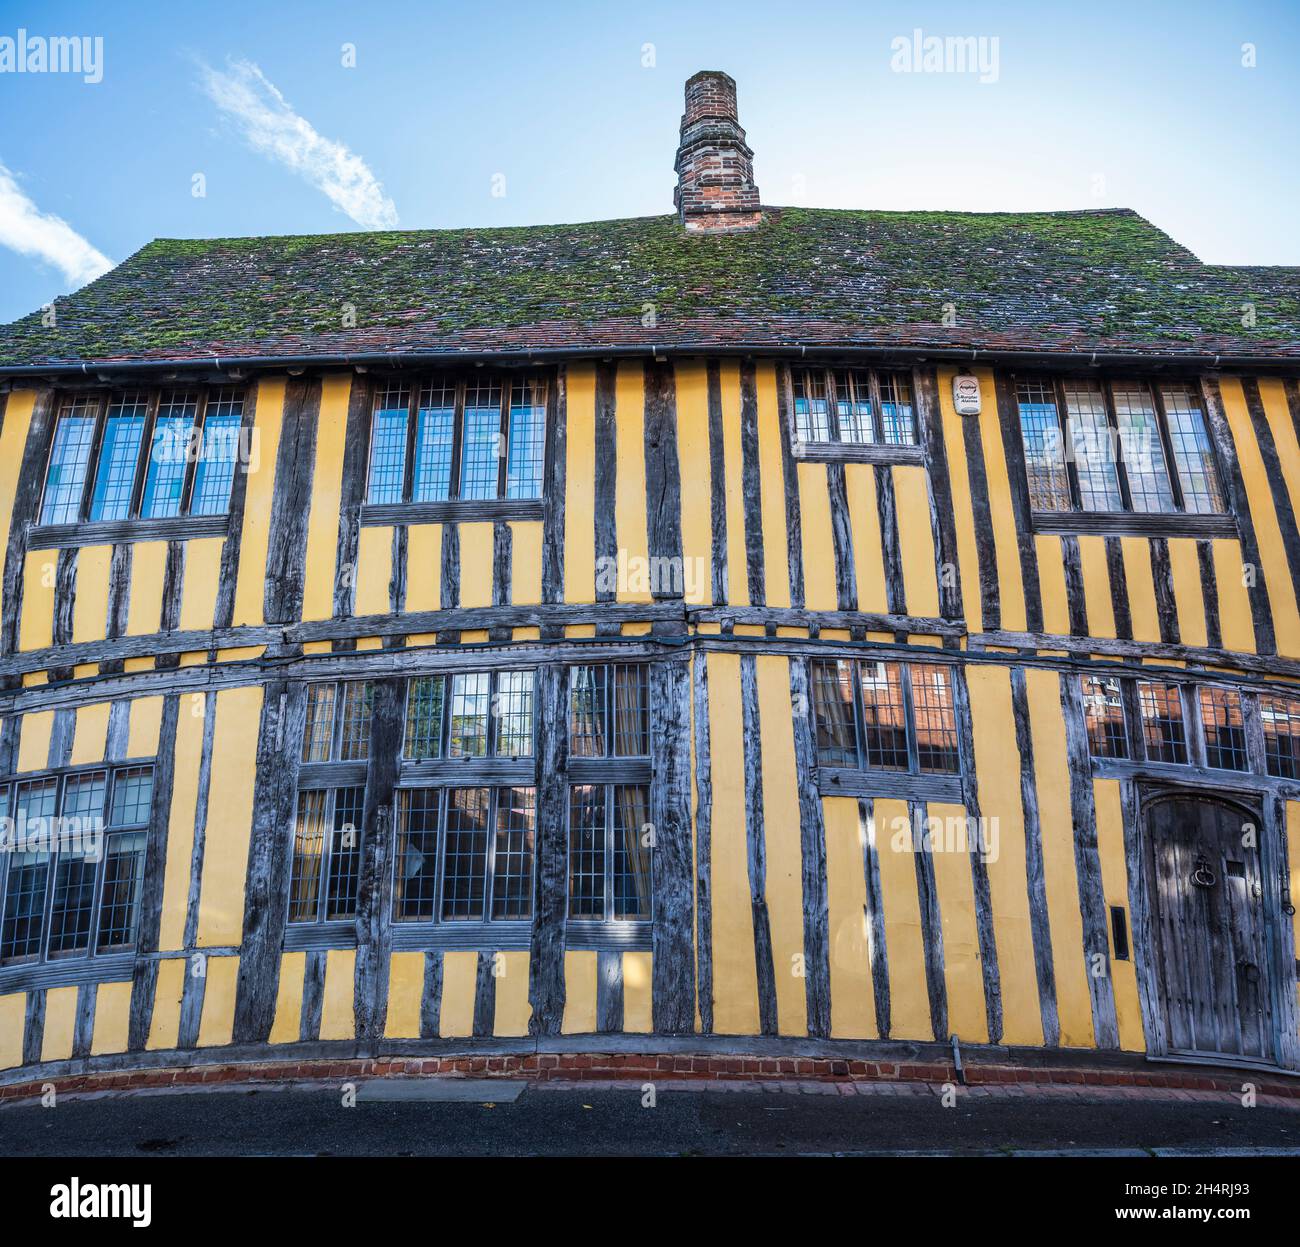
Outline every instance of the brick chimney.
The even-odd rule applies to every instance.
[[[753,180],[752,152],[745,142],[745,133],[738,123],[736,83],[729,75],[718,71],[701,71],[686,81],[685,106],[675,166],[679,181],[673,199],[684,227],[690,231],[711,232],[755,228],[761,221],[759,192]]]

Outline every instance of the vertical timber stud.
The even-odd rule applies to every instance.
[[[333,601],[333,612],[336,619],[351,618],[355,609],[356,576],[359,553],[360,515],[365,495],[370,435],[372,394],[370,383],[362,375],[355,375],[350,389],[341,478],[339,521]],[[355,648],[355,640],[335,640],[333,647],[336,651]],[[433,569],[423,569],[427,576]]]
[[[695,1016],[693,851],[690,792],[691,764],[691,708],[690,667],[685,660],[674,658],[653,663],[650,673],[650,724],[653,764],[653,781],[651,797],[653,918],[652,996],[653,1030],[659,1034],[685,1034],[693,1032]]]
[[[1052,945],[1047,900],[1035,767],[1025,671],[1020,665],[1011,668],[1012,705],[1016,744],[1019,757],[1023,821],[1025,837],[1026,872],[1029,913],[1044,1046],[1059,1047],[1060,1031]]]
[[[1248,589],[1258,654],[1276,655],[1276,640],[1264,568],[1261,561],[1249,500],[1244,484],[1232,434],[1224,409],[1217,377],[1203,377],[1200,385],[1211,432],[1226,479],[1224,483],[1229,512],[1235,516],[1240,537],[1243,564],[1253,568],[1256,577]]]
[[[954,667],[952,674],[961,766],[962,791],[968,830],[967,836],[974,897],[975,916],[982,974],[989,1042],[995,1044],[1000,1042],[1003,1029],[1003,1011],[1000,981],[1000,971],[993,918],[991,897],[976,774],[972,716],[965,669]]]
[[[290,378],[285,393],[283,426],[279,442],[268,538],[268,551],[264,597],[264,616],[267,623],[290,623],[300,620],[303,604],[308,521],[311,507],[318,424],[322,393],[321,378]]]
[[[770,922],[766,900],[766,864],[764,815],[763,810],[760,720],[756,673],[756,656],[752,653],[742,653],[740,657],[745,805],[748,873],[750,886],[760,1031],[765,1036],[776,1035],[778,1022],[774,964]]]
[[[677,419],[674,369],[671,363],[646,362],[644,373],[644,443],[648,549],[650,557],[652,597],[656,600],[682,600],[685,592],[681,519],[681,488],[677,441]],[[666,621],[672,631],[683,631],[683,625],[677,621]],[[685,727],[689,739],[689,714]]]
[[[1110,958],[1110,947],[1097,837],[1092,767],[1084,721],[1081,688],[1074,672],[1061,672],[1060,677],[1062,711],[1065,725],[1078,892],[1083,928],[1083,947],[1092,1012],[1095,1043],[1100,1048],[1119,1048],[1119,1035]]]
[[[1032,536],[1033,531],[1017,398],[1010,376],[1003,372],[998,374],[995,385],[996,402],[1003,443],[1013,515],[1018,536],[1027,630],[1036,633],[1044,631],[1043,610],[1037,558]]]
[[[273,679],[264,685],[254,781],[253,817],[249,843],[244,916],[233,1031],[233,1041],[267,1043],[274,1018],[279,979],[282,944],[287,917],[292,828],[295,815],[299,764],[306,713],[306,685]]]
[[[1082,565],[1081,551],[1077,535],[1069,534],[1060,537],[1070,635],[1083,637],[1089,635],[1089,628]],[[1169,590],[1172,596],[1172,580]]]
[[[614,602],[618,588],[610,571],[618,566],[618,544],[616,530],[617,450],[616,396],[617,364],[598,363],[595,373],[594,410],[594,520],[595,602]],[[600,621],[596,627],[597,635],[621,635],[621,625],[616,621]],[[646,404],[650,403],[649,385],[647,384]]]
[[[939,408],[936,373],[933,367],[913,368],[913,387],[928,469],[927,476],[931,509],[931,524],[936,563],[939,609],[940,616],[948,620],[961,620],[964,614],[951,484]]]
[[[702,1034],[711,1034],[713,1029],[712,918],[711,853],[713,805],[707,659],[705,652],[698,650],[693,655],[693,686],[696,808],[695,819],[696,889],[696,972],[698,1007]]]
[[[133,1051],[144,1049],[152,1017],[159,962],[150,955],[158,952],[161,921],[169,820],[176,761],[175,757],[179,701],[178,694],[167,695],[163,703],[143,866],[128,1031],[128,1048]]]
[[[793,424],[791,409],[791,379],[788,365],[776,364],[776,383],[778,414],[778,436],[781,452],[786,520],[787,557],[791,608],[802,610],[805,605],[805,586],[800,498],[797,465],[794,458],[790,435]]]
[[[1179,644],[1180,636],[1176,599],[1167,537],[1152,537],[1149,542],[1154,594],[1157,610],[1159,634],[1163,644]]]
[[[948,1011],[944,965],[945,961],[942,923],[933,858],[931,853],[928,820],[928,807],[926,801],[912,800],[908,802],[917,888],[925,972],[932,1031],[936,1041],[945,1042],[948,1038]]]
[[[891,1002],[885,919],[879,864],[873,798],[858,798],[860,844],[862,848],[865,889],[864,913],[867,923],[871,974],[877,1030],[880,1039],[888,1040],[891,1028]]]
[[[36,522],[44,483],[44,466],[48,456],[56,413],[55,397],[53,389],[42,388],[36,394],[11,512],[0,595],[4,615],[0,623],[0,658],[15,654],[18,645],[28,528]],[[13,683],[16,677],[7,677],[5,683]]]
[[[216,630],[231,627],[241,550],[243,522],[247,493],[247,481],[252,456],[241,454],[237,457],[229,501],[227,534],[222,546],[214,611],[213,626]],[[245,392],[239,446],[251,446],[255,427],[258,386],[252,385]]]
[[[766,605],[761,488],[759,449],[756,374],[753,362],[745,359],[740,366],[740,437],[742,457],[742,497],[744,521],[748,592],[750,604],[754,606]]]
[[[799,808],[803,915],[804,974],[808,1034],[815,1038],[829,1038],[831,1021],[829,935],[829,912],[825,832],[821,799],[817,784],[817,755],[812,723],[811,693],[808,661],[803,658],[790,658],[789,671]]]
[[[356,930],[357,936],[354,987],[354,1012],[357,1039],[365,1052],[373,1055],[383,1035],[387,1013],[389,970],[391,951],[392,876],[391,859],[395,818],[394,806],[404,719],[404,679],[388,678],[374,682],[370,742],[361,836]]]
[[[997,631],[1002,625],[998,561],[980,419],[960,417],[960,421],[968,470],[969,488],[975,533],[981,597],[981,625],[984,631]]]
[[[726,466],[719,360],[713,359],[707,363],[707,403],[710,456],[711,522],[711,577],[712,601],[715,606],[726,604],[729,600],[729,581],[727,543]]]
[[[542,563],[541,594],[543,604],[554,605],[563,603],[564,567],[566,469],[566,374],[564,365],[559,365],[553,383],[547,389],[547,411],[544,458],[544,477],[548,487],[543,492]],[[541,640],[552,640],[563,635],[563,627],[549,626],[541,629]]]
[[[529,997],[532,1010],[528,1033],[535,1036],[552,1036],[560,1033],[566,996],[564,970],[567,893],[567,833],[568,671],[561,664],[544,664],[537,668],[538,715],[536,748],[537,836],[534,920],[531,943]]]

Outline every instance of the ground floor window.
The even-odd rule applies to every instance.
[[[0,963],[66,958],[127,951],[134,947],[153,785],[153,765],[77,770],[58,775],[32,777],[0,786],[0,816],[11,829],[12,841],[0,858]]]

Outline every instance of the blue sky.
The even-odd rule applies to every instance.
[[[404,228],[547,223],[669,212],[684,78],[704,67],[734,75],[764,202],[818,206],[998,210],[1132,206],[1209,262],[1300,265],[1300,3],[1091,3],[1075,6],[745,0],[637,5],[563,3],[266,3],[0,3],[0,41],[17,33],[103,37],[103,80],[92,85],[71,74],[0,73],[0,323],[76,287],[101,256],[118,262],[153,238],[328,232],[392,223]],[[981,82],[979,73],[896,73],[893,39],[923,35],[997,38],[996,81]],[[1242,66],[1245,43],[1255,46],[1255,67]],[[355,46],[355,66],[344,66],[344,44]],[[192,194],[199,173],[207,194]]]

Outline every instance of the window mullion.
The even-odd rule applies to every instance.
[[[54,806],[54,819],[56,832],[51,842],[42,912],[42,924],[40,946],[37,952],[37,962],[46,962],[49,958],[49,949],[53,924],[53,900],[55,889],[55,883],[62,854],[57,830],[64,806],[66,783],[66,776],[58,776],[56,780],[56,798]]]
[[[489,786],[488,791],[487,824],[487,840],[485,856],[485,869],[486,873],[483,908],[483,922],[491,921],[494,907],[495,871],[496,861],[497,821],[499,814],[499,788]]]
[[[1167,474],[1175,509],[1180,512],[1185,512],[1185,501],[1183,491],[1168,425],[1167,413],[1159,384],[1148,383],[1148,389],[1151,397],[1156,418],[1158,434],[1163,448]]]
[[[106,393],[101,397],[98,413],[97,412],[90,450],[87,461],[87,467],[78,514],[79,520],[85,521],[89,518],[90,510],[106,426],[106,422],[111,396]]]
[[[614,868],[614,785],[608,783],[604,788],[604,806],[606,850],[604,856],[604,900],[601,921],[611,921],[614,916]]]
[[[1101,381],[1100,387],[1103,397],[1113,451],[1113,456],[1117,479],[1121,495],[1122,508],[1128,513],[1134,510],[1124,457],[1111,379],[1107,378]]]
[[[867,757],[864,697],[862,687],[862,665],[858,660],[852,660],[850,664],[853,687],[853,709],[855,737],[855,756],[858,769],[866,769]]]
[[[831,441],[837,443],[842,441],[842,434],[839,422],[834,370],[828,366],[824,371],[824,381],[826,400],[828,436]]]
[[[132,486],[132,490],[128,505],[127,518],[137,518],[141,515],[143,495],[148,465],[151,458],[152,440],[160,406],[161,391],[155,390],[150,393],[146,409],[146,413]]]
[[[447,821],[450,802],[451,788],[438,788],[436,796],[436,828],[435,841],[436,865],[435,896],[432,921],[441,924],[443,917],[445,874],[447,851],[446,839],[447,835]]]
[[[1076,510],[1083,510],[1082,493],[1078,475],[1078,467],[1074,454],[1074,442],[1070,435],[1070,415],[1063,381],[1059,377],[1052,380],[1058,424],[1062,440],[1062,453],[1066,468],[1068,489],[1071,496],[1071,507]],[[1012,379],[1013,391],[1019,402],[1019,393],[1014,376]]]
[[[1202,768],[1206,767],[1206,744],[1199,692],[1197,687],[1181,683],[1178,687],[1183,716],[1187,758],[1189,764]]]
[[[454,416],[452,435],[452,452],[449,472],[448,495],[449,499],[459,499],[461,492],[461,462],[463,450],[464,422],[467,381],[463,377],[455,382]]]
[[[419,379],[411,379],[408,400],[408,419],[406,431],[406,451],[401,498],[405,502],[412,502],[414,495],[414,484],[416,477],[416,456],[418,449],[416,429],[417,423],[419,395]]]
[[[500,386],[501,392],[501,405],[499,425],[499,439],[497,448],[498,468],[498,477],[496,494],[498,498],[504,498],[506,493],[508,458],[508,446],[512,381],[511,377],[507,375],[502,377]]]
[[[345,706],[346,692],[346,682],[339,681],[334,684],[334,694],[333,717],[330,748],[328,760],[333,761],[341,760],[342,750],[342,743],[346,712]]]
[[[886,440],[883,419],[883,411],[881,391],[878,372],[873,368],[868,370],[869,388],[871,407],[871,415],[876,444],[884,444]]]
[[[204,454],[204,439],[209,393],[206,389],[199,392],[194,422],[191,428],[185,449],[186,459],[181,497],[177,514],[189,515],[198,465]]]
[[[905,723],[905,729],[909,774],[915,775],[920,773],[919,762],[919,753],[915,721],[912,685],[912,672],[910,663],[900,663],[900,690],[902,694]]]
[[[116,780],[116,772],[106,771],[104,801],[100,814],[103,829],[103,841],[100,852],[100,860],[96,863],[92,905],[91,910],[88,955],[92,957],[96,955],[108,861],[108,829],[110,825],[113,791]],[[131,944],[135,942],[136,930],[131,931]],[[138,925],[138,912],[135,916]]]
[[[337,789],[332,787],[325,791],[325,798],[322,810],[322,827],[323,841],[318,883],[318,895],[316,921],[324,921],[328,914],[328,889],[334,849],[334,830]]]

